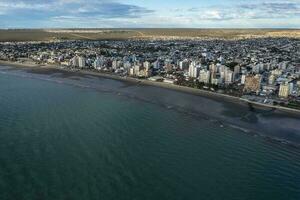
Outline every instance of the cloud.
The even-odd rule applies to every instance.
[[[0,12],[3,14],[11,14],[17,12],[20,14],[28,12],[41,12],[51,17],[54,15],[58,16],[63,15],[88,16],[95,15],[99,17],[105,18],[126,17],[131,17],[129,18],[137,17],[153,12],[152,10],[144,8],[139,6],[128,4],[103,0],[97,1],[92,0],[88,1],[78,0],[50,0],[46,2],[41,3],[41,1],[35,0],[22,1],[16,0],[6,1],[8,0],[0,0]]]
[[[141,7],[133,5],[117,3],[115,2],[107,3],[109,2],[105,3],[97,4],[88,5],[84,5],[82,6],[78,9],[73,12],[74,13],[78,16],[89,15],[87,16],[95,15],[102,18],[110,18],[125,17],[132,18],[147,14],[154,12],[154,11]]]
[[[245,17],[247,17],[247,13],[253,13],[255,14],[251,17],[254,18],[280,18],[295,17],[299,17],[300,15],[300,3],[297,3],[292,1],[290,2],[264,2],[256,4],[243,4],[238,7],[240,9],[246,14]]]
[[[145,7],[141,4],[133,4],[131,0],[42,0],[0,0],[0,21],[2,21],[0,28],[8,24],[9,26],[13,25],[17,27],[56,27],[264,27],[293,27],[300,28],[300,0],[242,0],[230,1],[224,0],[223,2],[212,0],[210,4],[216,3],[214,6],[202,5],[198,7],[189,8],[183,3],[175,3],[182,6],[177,8],[155,5],[153,4],[151,9]]]
[[[236,5],[230,6],[216,6],[197,8],[191,8],[186,11],[193,17],[201,20],[223,20],[246,19],[264,19],[279,18],[283,18],[300,17],[300,2],[292,1],[276,1],[272,2],[264,1],[266,2],[246,3],[241,3]]]

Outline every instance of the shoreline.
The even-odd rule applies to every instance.
[[[273,111],[280,111],[286,113],[300,115],[300,110],[279,106],[277,106],[255,102],[245,99],[225,94],[198,89],[194,88],[171,84],[160,82],[156,82],[144,79],[139,79],[131,77],[122,77],[117,75],[100,72],[85,70],[79,70],[75,71],[61,67],[62,66],[54,65],[37,64],[31,63],[21,63],[17,62],[7,61],[0,60],[0,65],[16,67],[20,67],[36,69],[53,69],[71,73],[76,73],[100,77],[117,80],[145,85],[163,88],[177,91],[192,94],[201,96],[217,100],[220,98],[223,100],[233,103],[243,105],[254,106],[261,109],[267,109],[265,108],[276,109]]]

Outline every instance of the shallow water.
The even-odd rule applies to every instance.
[[[258,110],[252,112],[245,106],[229,103],[155,87],[136,85],[118,81],[95,77],[61,73],[57,71],[32,71],[1,67],[0,73],[0,199],[300,199],[300,149],[281,142],[274,142],[275,138],[297,144],[299,143],[300,124],[298,117]]]

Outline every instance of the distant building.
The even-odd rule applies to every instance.
[[[284,70],[286,70],[288,63],[287,61],[283,62],[282,62],[278,64],[278,68]]]
[[[252,70],[253,72],[258,74],[263,71],[264,67],[264,64],[262,63],[255,65],[252,67]]]

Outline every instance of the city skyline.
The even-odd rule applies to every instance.
[[[50,0],[46,2],[42,2],[35,0],[21,1],[23,0],[0,0],[0,28],[103,28],[204,28],[300,28],[300,2],[297,0],[266,0],[262,1],[256,0],[252,1],[236,0],[238,1],[228,0],[213,0],[209,1],[205,0],[198,1],[194,0],[179,1],[175,2],[168,0],[161,2],[157,0],[146,1],[128,0],[116,0],[112,1],[102,0]]]

